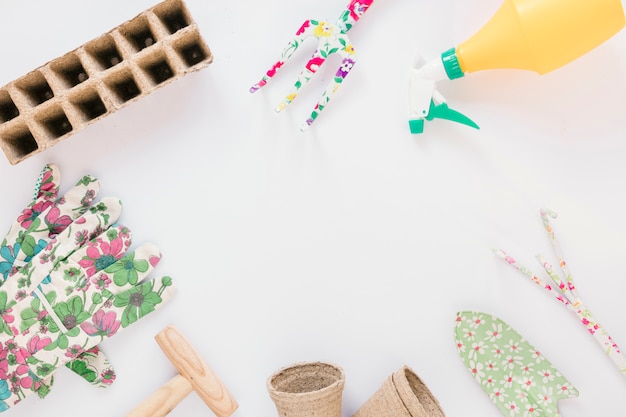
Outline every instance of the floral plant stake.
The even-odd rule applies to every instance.
[[[317,48],[305,66],[291,91],[281,103],[275,108],[277,112],[283,110],[296,96],[303,85],[309,81],[330,55],[337,53],[343,58],[339,68],[309,117],[301,127],[302,131],[306,130],[316,119],[352,69],[355,63],[355,49],[346,34],[368,9],[373,4],[374,0],[351,0],[335,24],[327,21],[317,20],[306,20],[297,32],[294,39],[289,42],[282,52],[280,59],[270,68],[260,81],[250,88],[250,92],[254,93],[267,84],[267,83],[294,53],[305,40],[310,37],[315,37],[319,40]]]
[[[579,393],[544,356],[509,325],[496,317],[480,312],[465,311],[457,313],[455,335],[458,353],[473,377],[505,417],[559,417],[557,402],[561,399],[577,397]]]

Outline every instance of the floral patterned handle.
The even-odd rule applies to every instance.
[[[62,196],[59,196],[60,174],[58,167],[54,164],[47,164],[42,170],[37,180],[32,201],[19,214],[0,245],[0,287],[11,273],[28,262],[31,258],[39,253],[55,235],[61,232],[88,209],[99,191],[99,181],[88,175],[81,178],[75,186]],[[92,384],[104,387],[109,386],[116,376],[107,358],[97,347],[68,363],[67,367]],[[38,394],[42,397],[47,395],[53,382],[53,377],[41,382]],[[6,299],[0,299],[0,311],[6,311]]]
[[[346,9],[341,15],[336,24],[337,27],[344,33],[348,32],[352,27],[363,15],[370,7],[373,4],[374,0],[351,0]]]
[[[294,37],[283,50],[280,57],[259,81],[250,88],[250,92],[254,93],[267,84],[267,83],[294,53],[307,38],[315,36],[318,40],[318,46],[300,74],[294,85],[283,101],[276,106],[275,111],[280,112],[294,100],[300,90],[313,76],[330,55],[336,53],[342,56],[342,61],[333,78],[323,93],[320,99],[315,106],[310,116],[301,126],[302,131],[306,130],[316,119],[329,102],[331,98],[352,69],[355,63],[354,57],[355,51],[346,33],[351,29],[355,22],[359,20],[372,4],[374,0],[351,0],[349,4],[338,20],[336,24],[327,21],[313,20],[306,20],[301,26]]]
[[[500,319],[481,312],[465,311],[457,313],[455,335],[458,353],[473,377],[505,417],[519,416],[552,417],[559,417],[557,402],[561,399],[577,397],[579,392],[541,353],[509,325]]]
[[[500,249],[494,249],[494,252],[508,263],[528,277],[536,284],[540,286],[576,315],[579,321],[596,340],[621,373],[626,377],[626,356],[608,333],[592,315],[588,308],[582,302],[579,297],[566,262],[563,257],[548,217],[556,218],[557,214],[552,210],[542,209],[541,215],[544,227],[549,237],[556,254],[565,279],[561,279],[553,269],[552,265],[541,255],[537,255],[537,259],[553,283],[543,281],[529,269],[520,263]]]

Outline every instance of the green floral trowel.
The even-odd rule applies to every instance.
[[[557,402],[561,399],[577,397],[578,391],[542,354],[509,325],[496,317],[481,312],[464,311],[457,313],[455,335],[459,355],[474,378],[502,413],[506,417],[528,416],[559,417]]]

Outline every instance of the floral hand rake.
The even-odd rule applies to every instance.
[[[301,72],[291,91],[275,109],[278,113],[292,102],[304,84],[308,82],[330,55],[336,53],[344,58],[333,79],[323,93],[310,116],[302,125],[300,130],[304,131],[312,124],[326,106],[343,81],[351,71],[355,62],[354,56],[355,50],[346,34],[368,9],[373,4],[374,0],[351,0],[335,25],[329,22],[316,20],[306,20],[299,29],[294,37],[283,50],[280,58],[267,72],[260,81],[250,88],[250,92],[254,93],[267,84],[267,83],[293,54],[297,50],[304,40],[312,36],[318,38],[319,42],[315,51]]]
[[[580,322],[601,346],[605,352],[618,368],[621,373],[626,377],[626,356],[606,331],[592,316],[587,307],[583,304],[578,295],[566,263],[561,254],[560,248],[556,241],[554,232],[549,221],[549,217],[556,218],[556,213],[550,210],[542,209],[541,215],[545,229],[550,239],[565,279],[561,279],[553,270],[551,265],[542,255],[537,255],[537,259],[556,286],[543,281],[524,266],[519,264],[516,260],[499,249],[494,249],[495,253],[529,278],[536,284],[541,286],[577,316]]]

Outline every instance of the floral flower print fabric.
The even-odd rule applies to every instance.
[[[0,411],[4,411],[32,393],[45,396],[49,390],[53,374],[59,366],[66,366],[93,384],[108,386],[115,380],[115,374],[97,345],[155,310],[173,295],[172,281],[168,276],[148,281],[147,276],[159,262],[161,255],[157,248],[147,243],[130,253],[131,235],[129,228],[115,224],[121,212],[121,204],[117,198],[105,198],[92,205],[97,189],[97,182],[90,177],[85,177],[64,196],[58,197],[58,172],[54,166],[47,166],[42,173],[35,199],[18,217],[0,248],[6,279],[0,287]]]
[[[47,248],[54,256],[43,253],[17,272],[23,278],[17,292],[0,291],[0,298],[10,300],[11,311],[6,310],[2,317],[6,334],[0,335],[0,397],[4,391],[8,395],[0,400],[0,411],[8,408],[40,388],[40,382],[48,377],[59,367],[76,358],[98,354],[97,345],[155,310],[173,295],[172,281],[168,276],[148,281],[147,276],[156,266],[161,256],[157,248],[150,244],[143,245],[131,253],[127,253],[131,243],[130,230],[124,226],[98,229],[102,216],[97,213],[90,213],[89,220],[75,222],[79,226],[88,227],[87,236],[95,230],[101,233],[86,244],[65,254],[62,242]],[[71,369],[89,379],[104,385],[112,383],[116,375],[109,369],[103,369],[98,373],[86,363],[72,362]],[[49,272],[39,286],[28,278],[43,275],[32,272],[43,267]],[[66,239],[71,240],[84,230],[72,230]],[[51,264],[40,260],[42,256],[57,259]],[[21,291],[22,285],[36,288]]]
[[[464,311],[457,314],[455,332],[457,350],[462,360],[474,378],[505,417],[552,417],[559,416],[557,403],[560,399],[578,397],[578,392],[544,356],[509,325],[496,317],[480,312]]]
[[[47,164],[42,170],[37,180],[32,200],[29,205],[20,212],[0,245],[0,286],[18,269],[27,263],[47,246],[50,240],[67,228],[74,220],[86,212],[99,191],[99,183],[97,179],[87,175],[83,177],[64,195],[59,196],[60,180],[60,172],[56,164]],[[97,348],[76,357],[66,365],[89,382],[102,387],[109,386],[116,377],[106,356]],[[0,325],[0,333],[6,333],[13,320],[11,307],[4,292],[0,297],[0,313],[6,318]],[[48,380],[38,383],[38,394],[42,397],[48,394],[52,383],[52,376]],[[106,374],[107,378],[103,380],[93,375]]]

